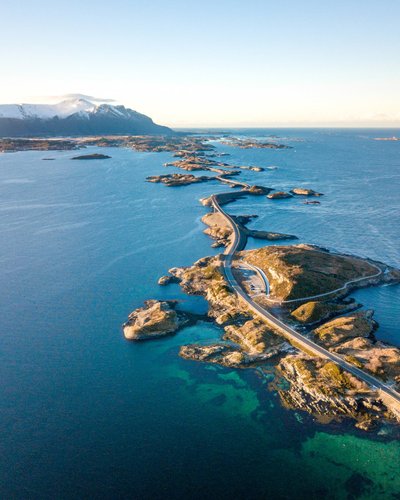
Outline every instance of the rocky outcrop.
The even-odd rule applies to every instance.
[[[283,191],[279,191],[267,195],[267,198],[272,199],[282,199],[291,198],[292,196],[291,194]]]
[[[266,195],[272,191],[272,188],[256,185],[251,185],[253,186],[249,186],[249,188],[244,189],[244,192],[249,194],[258,195]]]
[[[368,371],[382,380],[392,382],[396,385],[396,390],[400,391],[400,349],[386,344],[373,338],[366,338],[358,337],[341,344],[332,350],[344,356],[345,360],[353,364],[358,367]]]
[[[162,183],[168,186],[180,186],[187,185],[195,183],[199,183],[208,181],[213,180],[213,177],[205,176],[195,176],[191,174],[176,174],[170,174],[150,176],[146,178],[146,182],[158,183]]]
[[[208,226],[203,232],[215,240],[212,247],[225,247],[229,245],[233,232],[231,227],[224,216],[218,212],[211,212],[202,217],[202,222]],[[296,236],[287,234],[256,230],[252,230],[245,227],[248,222],[258,216],[250,215],[240,215],[232,217],[241,227],[242,231],[249,236],[257,239],[261,239],[269,241],[290,240],[297,239]]]
[[[173,301],[169,301],[147,300],[143,308],[138,308],[129,315],[128,320],[123,326],[124,337],[129,340],[141,340],[164,336],[175,332],[189,321],[184,312],[174,310],[175,304]]]
[[[237,147],[243,149],[250,149],[254,148],[261,149],[289,149],[292,147],[272,142],[259,141],[252,139],[240,139],[235,137],[231,137],[221,141],[221,143],[230,146]]]
[[[245,353],[226,344],[216,343],[218,344],[204,345],[200,345],[194,344],[182,346],[178,354],[185,359],[187,359],[222,365],[229,367],[238,368],[250,364],[251,360]]]
[[[370,337],[371,335],[377,327],[377,323],[372,318],[373,314],[372,310],[355,312],[347,316],[341,316],[330,321],[317,328],[313,332],[317,341],[327,347],[333,347],[348,340],[361,337],[366,338]]]
[[[174,283],[178,283],[179,281],[175,276],[167,275],[166,275],[159,278],[158,283],[159,285],[164,286]]]
[[[235,322],[243,318],[248,319],[253,316],[233,292],[221,272],[221,263],[218,256],[216,257],[208,257],[198,260],[193,266],[181,268],[172,268],[168,272],[177,278],[183,291],[191,295],[201,295],[207,300],[209,307],[208,316],[214,319],[218,324],[223,325]]]
[[[302,304],[291,312],[291,316],[301,323],[306,324],[313,324],[325,321],[339,314],[343,314],[357,309],[362,306],[353,300],[346,303],[340,303],[316,301],[310,301]]]
[[[141,136],[126,137],[123,146],[131,148],[137,151],[146,152],[178,152],[183,155],[192,154],[201,154],[205,152],[214,150],[214,146],[202,140],[202,138],[190,136],[177,135],[171,136]]]
[[[290,240],[294,240],[298,239],[297,236],[288,234],[272,232],[267,231],[255,230],[247,230],[247,234],[252,237],[256,239],[261,239],[269,241]]]
[[[81,147],[77,142],[71,139],[67,140],[61,139],[36,139],[32,138],[26,139],[9,138],[5,139],[0,139],[0,152],[11,152],[35,150],[36,151],[42,151],[75,150]]]
[[[245,322],[241,325],[234,324],[225,326],[225,333],[224,338],[232,341],[238,344],[246,351],[254,354],[269,353],[271,356],[279,353],[280,349],[287,346],[283,339],[272,332],[265,323],[258,319],[252,319]]]
[[[235,191],[237,192],[225,193],[219,193],[217,196],[219,205],[225,205],[232,202],[236,201],[236,200],[244,197],[246,193],[243,191]],[[212,206],[212,204],[211,197],[208,197],[200,199],[200,203],[204,206]]]
[[[215,247],[226,246],[229,244],[232,234],[232,230],[231,226],[227,224],[226,219],[223,215],[218,212],[210,212],[202,217],[201,221],[209,227],[203,231],[208,235],[216,241],[212,246]]]
[[[319,193],[313,190],[314,189],[302,188],[294,188],[290,191],[293,195],[304,196],[316,196],[318,197],[324,195],[321,193]]]
[[[107,155],[95,153],[93,154],[82,155],[71,158],[73,160],[93,160],[106,159],[110,159],[111,157]]]
[[[355,419],[359,422],[380,418],[387,413],[387,408],[379,399],[379,395],[375,392],[370,390],[368,386],[350,374],[344,372],[333,362],[317,359],[312,359],[304,355],[286,356],[279,364],[279,371],[290,384],[288,389],[279,391],[280,396],[285,405],[289,407],[303,410],[314,415],[322,415],[331,417],[347,417]]]
[[[208,170],[215,171],[221,174],[224,173],[230,173],[219,167],[228,167],[232,168],[228,164],[210,159],[202,155],[190,153],[180,155],[180,160],[165,163],[164,166],[171,166],[182,169],[187,171]]]

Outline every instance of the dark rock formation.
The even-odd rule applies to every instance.
[[[112,158],[110,156],[96,153],[92,154],[82,155],[71,158],[73,160],[94,160],[104,159],[108,159]]]

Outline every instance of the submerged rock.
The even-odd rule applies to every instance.
[[[123,326],[124,337],[129,340],[138,340],[154,338],[170,334],[175,332],[189,321],[185,313],[174,309],[176,303],[173,301],[169,301],[147,300],[143,308],[138,308],[129,315],[129,319]]]

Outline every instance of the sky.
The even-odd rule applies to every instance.
[[[153,118],[156,122],[175,127],[196,126],[400,126],[400,0],[205,0],[199,1],[185,0],[95,0],[0,0],[0,103],[47,102],[49,96],[78,93],[113,99]]]

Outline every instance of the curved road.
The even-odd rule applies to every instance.
[[[364,276],[356,279],[347,281],[343,286],[337,289],[327,292],[311,296],[294,299],[286,300],[282,300],[272,299],[268,297],[270,288],[268,279],[263,270],[257,267],[246,262],[246,264],[254,270],[261,278],[264,284],[267,294],[265,300],[275,304],[285,304],[298,302],[302,302],[331,295],[347,289],[351,284],[376,277],[380,276],[384,272],[375,265],[370,263],[370,265],[378,269],[378,272],[373,275],[368,276]]]
[[[211,202],[214,210],[218,212],[227,220],[233,231],[233,237],[230,242],[224,253],[225,257],[223,261],[223,270],[228,283],[241,300],[242,299],[253,312],[281,333],[297,347],[307,352],[310,352],[322,358],[329,359],[338,365],[343,369],[351,373],[378,391],[387,404],[393,405],[398,416],[400,417],[400,394],[392,388],[373,376],[347,362],[339,355],[328,350],[303,336],[298,332],[281,321],[254,301],[243,289],[233,274],[232,269],[232,263],[236,252],[242,250],[246,244],[247,238],[240,229],[239,225],[235,222],[233,218],[220,207],[218,200],[218,194],[211,195]]]

